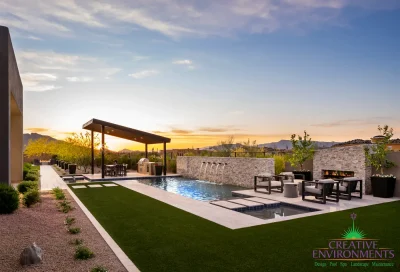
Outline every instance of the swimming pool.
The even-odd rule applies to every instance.
[[[161,189],[169,192],[177,194],[194,199],[204,201],[220,200],[223,199],[234,198],[232,195],[232,191],[247,189],[242,187],[224,184],[219,184],[212,182],[200,180],[191,179],[182,177],[159,177],[161,178],[138,179],[137,181],[141,183]]]

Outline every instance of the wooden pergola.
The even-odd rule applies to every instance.
[[[154,134],[119,125],[104,121],[96,119],[92,119],[85,123],[82,128],[91,131],[91,162],[92,174],[94,174],[94,132],[101,133],[101,146],[102,154],[101,159],[102,171],[102,178],[104,178],[105,171],[104,166],[104,136],[105,134],[116,137],[133,141],[139,142],[145,144],[145,157],[148,158],[148,144],[163,144],[164,148],[164,154],[163,158],[164,162],[163,174],[166,175],[166,168],[167,164],[166,159],[166,144],[171,142],[172,139],[161,136]]]

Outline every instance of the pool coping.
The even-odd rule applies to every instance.
[[[74,193],[67,185],[67,190],[72,197],[99,233],[117,257],[128,272],[141,272],[136,266],[124,252],[107,232],[90,212],[86,207]],[[85,188],[88,189],[94,189],[92,188]]]

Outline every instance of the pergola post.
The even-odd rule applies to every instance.
[[[163,171],[164,173],[162,174],[166,175],[167,165],[167,157],[166,146],[166,142],[164,142],[163,145],[164,145],[163,150],[164,148],[164,157],[163,155],[164,162],[164,166]]]
[[[101,164],[102,174],[102,179],[104,179],[105,170],[104,167],[104,145],[105,147],[104,140],[104,125],[101,126],[102,140],[102,144],[101,142],[102,148]]]
[[[91,130],[91,172],[93,176],[94,174],[94,132],[95,131]]]
[[[145,157],[148,158],[148,144],[145,144]]]

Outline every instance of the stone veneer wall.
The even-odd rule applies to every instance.
[[[331,148],[318,150],[315,154],[313,161],[313,179],[320,179],[323,177],[322,170],[333,170],[354,171],[354,176],[363,179],[363,191],[367,194],[371,194],[371,178],[372,172],[371,167],[365,165],[366,160],[365,156],[364,147],[367,145],[354,145],[352,146],[333,147]]]
[[[275,170],[274,159],[270,158],[245,158],[223,157],[211,157],[189,156],[177,156],[177,173],[186,177],[206,180],[220,183],[240,186],[249,188],[253,188],[254,180],[254,176],[261,173],[266,173],[266,172],[274,174]],[[225,166],[219,165],[218,170],[215,164],[211,170],[210,168],[210,163],[205,174],[205,163],[202,167],[202,162],[228,163]]]

